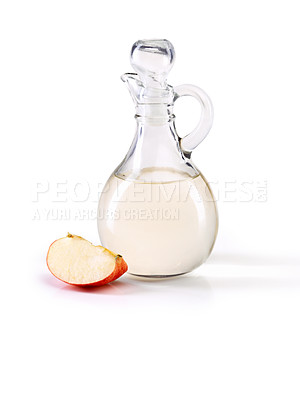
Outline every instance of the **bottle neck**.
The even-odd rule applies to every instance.
[[[172,121],[175,117],[173,113],[173,103],[172,105],[160,103],[151,103],[149,104],[138,104],[136,107],[136,113],[135,117],[136,117],[138,123],[153,125],[163,125]]]
[[[180,145],[180,139],[176,133],[175,124],[175,117],[172,112],[174,107],[167,104],[139,104],[136,108],[136,115],[137,127],[135,136],[128,152],[124,159],[114,172],[114,174],[122,179],[134,181],[161,182],[169,181],[179,179],[183,176],[196,176],[200,173],[193,165],[191,160],[187,160],[182,152]]]
[[[126,179],[133,180],[164,180],[165,171],[176,169],[176,165],[181,161],[179,150],[178,138],[175,129],[173,118],[169,116],[154,117],[136,115],[137,128],[135,137],[128,153],[120,167],[115,172],[116,175],[122,177],[126,176]],[[155,175],[161,170],[158,177]]]

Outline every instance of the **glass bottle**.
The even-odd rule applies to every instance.
[[[175,55],[173,45],[167,40],[139,40],[134,44],[131,51],[131,64],[137,73],[125,73],[121,78],[127,85],[136,107],[136,115],[137,127],[135,137],[125,158],[112,174],[105,186],[100,198],[98,212],[98,229],[102,245],[123,256],[129,267],[129,273],[140,276],[155,278],[179,275],[189,272],[204,262],[211,252],[217,235],[218,221],[216,206],[212,192],[207,182],[191,159],[191,153],[206,136],[212,126],[213,112],[211,101],[204,91],[193,85],[181,85],[174,88],[166,83],[167,76],[174,63]],[[202,108],[201,118],[195,129],[183,138],[178,137],[175,127],[175,117],[173,113],[174,102],[181,96],[192,96],[198,100]]]

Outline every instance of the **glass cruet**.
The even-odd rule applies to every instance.
[[[191,159],[191,153],[206,136],[212,126],[213,112],[211,101],[204,91],[193,85],[181,85],[174,88],[167,84],[167,76],[174,63],[175,55],[174,47],[167,39],[158,40],[139,40],[134,44],[131,51],[131,65],[137,73],[126,73],[120,78],[127,84],[136,108],[137,129],[132,143],[126,156],[109,178],[100,197],[98,211],[98,227],[101,244],[114,252],[122,255],[128,264],[130,274],[154,278],[173,276],[189,272],[204,262],[211,252],[217,235],[218,219],[215,201],[209,185]],[[201,117],[195,129],[181,139],[178,135],[175,128],[175,117],[173,113],[174,102],[181,96],[192,96],[198,100],[202,109]]]

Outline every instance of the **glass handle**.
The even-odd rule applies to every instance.
[[[184,84],[174,88],[175,94],[174,101],[183,96],[189,96],[193,97],[198,100],[201,106],[202,110],[201,117],[197,125],[194,130],[182,138],[181,137],[180,144],[182,149],[184,153],[190,153],[202,142],[209,132],[211,128],[213,120],[213,107],[210,99],[206,93],[201,89],[196,86],[188,84]]]

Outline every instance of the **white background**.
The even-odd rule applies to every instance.
[[[232,400],[299,399],[300,324],[299,187],[299,115],[300,69],[299,46],[300,32],[298,2],[290,0],[280,1],[169,1],[17,1],[1,1],[0,12],[0,96],[2,213],[1,309],[1,345],[2,383],[0,389],[2,399],[179,399]],[[95,218],[81,218],[78,212],[83,209],[95,210],[97,205],[97,183],[103,183],[125,155],[134,134],[134,110],[129,94],[119,78],[122,73],[130,72],[129,51],[135,39],[169,38],[176,48],[177,59],[169,78],[169,84],[193,83],[201,87],[211,96],[215,110],[215,120],[211,133],[193,154],[194,161],[211,184],[218,200],[220,227],[216,246],[208,262],[193,273],[176,280],[153,282],[140,282],[125,276],[115,283],[93,291],[74,289],[55,280],[46,269],[45,256],[50,243],[70,231],[99,244]],[[198,106],[184,98],[176,107],[180,132],[191,129],[197,120]],[[72,200],[72,191],[77,181],[89,183],[92,193],[84,204]],[[65,220],[44,213],[60,208],[72,210],[72,216]],[[67,190],[59,202],[54,202],[58,183]],[[35,202],[37,184],[45,190]]]

